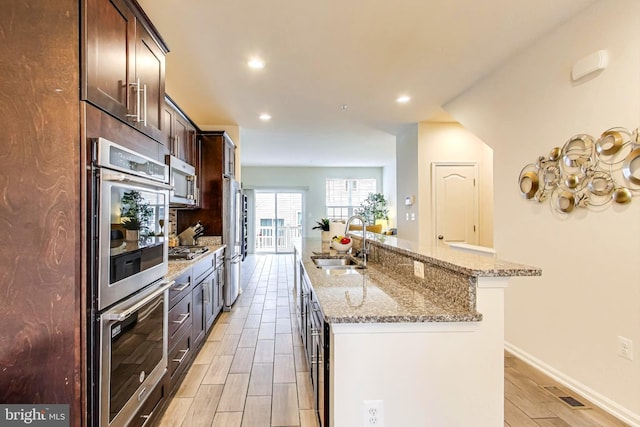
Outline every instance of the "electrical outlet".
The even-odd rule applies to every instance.
[[[384,405],[383,400],[364,400],[363,403],[363,427],[384,427]]]
[[[633,342],[629,339],[618,335],[618,355],[623,358],[625,358],[629,360],[633,360]]]
[[[424,263],[414,260],[413,265],[414,263],[414,275],[420,278],[424,279],[425,275],[424,270]]]

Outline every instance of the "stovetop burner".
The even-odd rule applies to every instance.
[[[208,251],[210,249],[205,246],[178,246],[169,248],[168,255],[170,259],[175,259],[190,260]]]

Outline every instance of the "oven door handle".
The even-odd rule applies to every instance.
[[[102,316],[105,320],[109,320],[122,321],[124,320],[133,313],[161,294],[166,290],[175,284],[175,281],[171,281],[162,283],[158,289],[154,292],[145,298],[141,301],[130,307],[120,312],[110,313],[105,314]]]
[[[136,177],[124,174],[113,173],[104,173],[100,176],[106,181],[130,182],[152,186],[161,189],[174,190],[174,187],[171,185],[163,183],[158,181],[154,181]]]

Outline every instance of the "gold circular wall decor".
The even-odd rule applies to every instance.
[[[621,133],[613,130],[609,130],[604,132],[598,140],[595,145],[597,153],[601,155],[607,155],[607,156],[615,154],[619,151],[623,144],[623,138]]]
[[[588,135],[581,134],[573,136],[570,140],[566,142],[561,151],[563,163],[568,167],[573,168],[578,168],[588,163],[591,158],[591,153],[593,145],[593,139]]]
[[[640,185],[640,148],[636,148],[626,157],[623,163],[623,174],[626,180],[633,184]]]
[[[622,187],[620,187],[615,190],[612,197],[615,202],[619,204],[627,204],[631,202],[632,195],[630,190],[626,188]]]
[[[548,199],[552,210],[564,213],[570,213],[578,208],[599,209],[613,203],[624,205],[630,203],[634,195],[640,194],[640,129],[630,131],[621,127],[612,127],[602,133],[597,139],[587,134],[577,134],[568,139],[561,147],[555,146],[549,151],[547,156],[540,156],[521,170],[518,179],[519,190],[525,199],[542,203]]]
[[[556,200],[556,206],[561,212],[568,213],[574,209],[575,205],[575,199],[572,193],[565,191],[561,191]]]
[[[539,181],[537,173],[533,171],[529,171],[525,172],[523,171],[520,175],[519,181],[519,185],[522,196],[528,199],[532,199],[538,190],[539,188]]]
[[[550,187],[555,186],[559,182],[560,176],[560,170],[555,164],[551,164],[546,166],[540,171],[540,175],[546,187]]]
[[[566,177],[564,182],[567,187],[571,189],[573,189],[577,188],[580,182],[580,178],[576,175],[575,174],[571,174]]]
[[[614,188],[614,184],[613,180],[610,175],[603,172],[596,172],[593,176],[589,178],[588,187],[589,191],[593,194],[597,196],[609,196]]]

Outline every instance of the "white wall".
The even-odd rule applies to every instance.
[[[418,160],[417,156],[418,148],[418,124],[407,125],[404,131],[396,136],[396,161],[397,191],[397,219],[398,237],[404,239],[416,241],[420,233],[419,220],[419,203]],[[416,202],[411,206],[405,206],[405,196],[415,196]],[[405,215],[415,213],[416,221],[407,220]]]
[[[382,187],[384,190],[384,194],[388,204],[389,212],[388,217],[389,215],[388,227],[397,227],[397,185],[396,166],[394,161],[394,165],[385,165],[382,170]]]
[[[473,162],[478,164],[479,194],[479,245],[491,247],[493,243],[493,154],[491,148],[457,122],[423,122],[408,126],[397,137],[396,149],[398,192],[398,237],[410,240],[427,247],[433,243],[432,219],[433,215],[432,197],[431,166],[433,162]],[[414,206],[405,206],[405,196],[415,196]],[[415,220],[407,219],[406,214],[415,215]]]
[[[457,122],[420,122],[418,135],[419,191],[420,213],[419,217],[420,233],[418,241],[421,246],[427,246],[435,242],[432,218],[435,210],[432,204],[432,190],[431,165],[435,162],[472,162],[478,164],[478,206],[479,210],[478,237],[478,245],[490,247],[493,245],[493,156],[492,149]]]
[[[244,188],[253,189],[298,189],[305,192],[304,203],[305,217],[303,227],[303,237],[311,237],[320,235],[318,230],[312,230],[312,228],[320,218],[326,217],[326,195],[325,178],[376,178],[378,185],[378,192],[382,192],[389,201],[389,194],[393,194],[396,188],[392,188],[392,192],[387,192],[383,182],[383,167],[365,168],[356,167],[348,168],[302,167],[256,167],[244,166],[242,170],[242,183]]]
[[[517,178],[521,168],[578,133],[587,133],[596,136],[610,127],[621,126],[633,129],[640,125],[640,5],[637,0],[602,0],[513,58],[490,76],[445,106],[454,117],[490,145],[494,151],[495,246],[500,257],[520,261],[541,267],[544,275],[538,280],[513,278],[506,294],[506,340],[526,357],[545,365],[556,375],[633,423],[640,425],[640,278],[638,267],[640,248],[640,196],[627,206],[613,206],[601,212],[576,212],[565,218],[552,214],[548,204],[541,205],[523,200],[518,193]],[[570,68],[575,61],[599,49],[609,49],[610,66],[601,74],[578,84],[570,82]],[[615,354],[618,334],[634,341],[634,361],[622,359]]]

